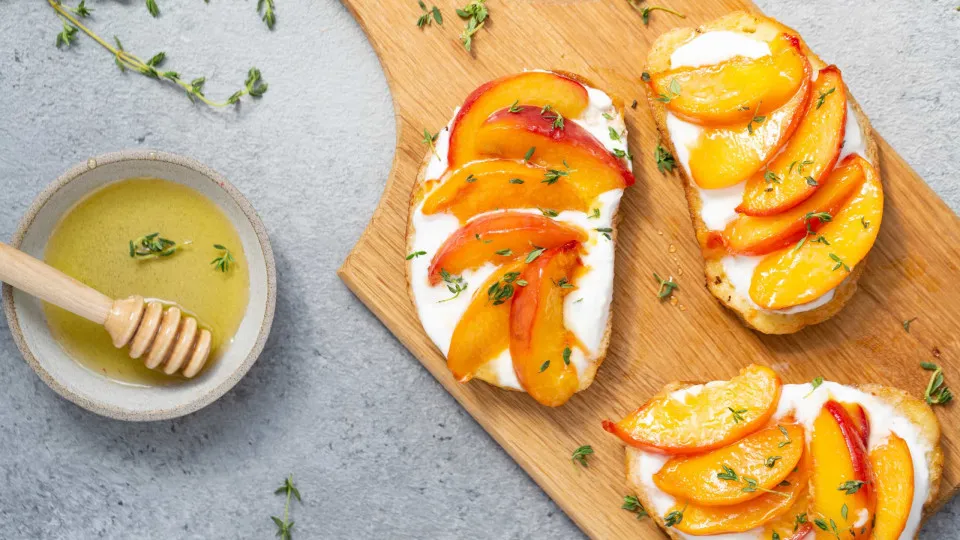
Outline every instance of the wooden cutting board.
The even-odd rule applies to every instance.
[[[697,25],[736,9],[757,11],[751,3],[735,0],[669,0],[668,5],[688,15],[686,21],[657,11],[646,29],[626,0],[488,0],[491,18],[475,38],[473,55],[465,51],[457,39],[463,24],[454,11],[464,0],[426,0],[428,8],[436,3],[445,17],[443,26],[415,27],[421,11],[415,0],[344,0],[367,34],[381,60],[394,99],[398,136],[395,160],[380,203],[366,231],[341,268],[339,276],[425,366],[588,535],[596,538],[655,537],[656,526],[619,509],[626,491],[621,443],[601,429],[602,418],[619,419],[671,381],[729,378],[751,361],[773,366],[787,382],[804,382],[819,376],[845,383],[875,382],[897,386],[922,397],[929,375],[917,365],[922,360],[942,363],[948,383],[960,383],[960,220],[885,142],[881,141],[881,167],[887,200],[883,225],[857,295],[836,318],[792,336],[764,336],[746,329],[705,290],[701,259],[678,176],[658,173],[652,156],[658,138],[642,95],[640,77],[646,52],[657,36],[675,26]],[[634,98],[641,103],[626,113],[637,183],[624,195],[617,256],[612,345],[594,385],[557,410],[543,408],[524,395],[495,389],[479,381],[460,386],[447,371],[443,358],[423,331],[405,288],[405,232],[410,191],[426,148],[421,142],[424,128],[436,133],[470,92],[485,81],[528,68],[544,68],[577,72],[630,104]],[[939,502],[946,502],[957,490],[960,480],[959,409],[954,405],[936,408],[945,432],[946,467]],[[653,272],[675,276],[680,285],[677,306],[657,301]],[[571,464],[570,453],[582,444],[591,444],[596,452],[586,469]],[[907,333],[901,322],[917,317]]]

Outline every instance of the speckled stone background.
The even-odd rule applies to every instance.
[[[96,11],[90,25],[145,57],[164,49],[170,67],[189,77],[207,75],[208,95],[226,96],[241,84],[248,66],[260,66],[271,89],[261,101],[222,112],[194,106],[178,92],[141,77],[119,74],[108,55],[85,37],[67,51],[53,47],[60,24],[46,1],[4,0],[0,32],[0,238],[9,238],[34,195],[69,166],[101,152],[144,146],[192,156],[222,172],[250,198],[269,230],[277,257],[280,290],[273,334],[261,359],[237,388],[203,411],[175,421],[137,424],[111,421],[77,408],[51,392],[21,359],[3,321],[0,326],[0,538],[82,539],[271,538],[275,529],[268,516],[282,512],[283,500],[272,491],[292,471],[304,497],[293,509],[297,538],[578,538],[582,534],[336,278],[335,271],[363,229],[378,200],[392,159],[395,130],[388,87],[372,50],[345,8],[335,0],[277,0],[278,25],[271,34],[255,14],[255,1],[158,0],[163,15],[151,20],[141,0],[87,0]],[[836,61],[876,128],[956,210],[960,210],[960,18],[956,1],[759,0],[762,9],[796,27],[826,60]],[[923,538],[955,538],[960,524],[956,500],[927,525]],[[418,10],[414,0],[409,0],[412,25]],[[490,0],[492,18],[503,0]]]

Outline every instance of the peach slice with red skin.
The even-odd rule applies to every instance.
[[[691,174],[696,184],[705,189],[718,189],[733,186],[748,179],[758,172],[781,148],[791,137],[802,119],[809,103],[812,83],[809,76],[805,76],[799,90],[781,107],[764,115],[756,115],[747,123],[733,126],[703,129],[694,145],[690,147],[689,164]]]
[[[772,54],[755,59],[740,56],[718,64],[696,67],[682,67],[650,75],[649,84],[655,95],[661,95],[667,109],[682,119],[701,125],[720,126],[745,123],[756,115],[764,115],[786,103],[799,89],[805,77],[809,77],[809,62],[801,50],[799,38],[781,33],[770,45]]]
[[[522,159],[553,171],[553,176],[568,177],[571,183],[581,189],[581,198],[588,200],[591,195],[632,185],[635,179],[623,159],[615,157],[588,131],[574,122],[564,122],[562,127],[557,126],[554,113],[528,107],[518,112],[503,109],[492,114],[475,134],[476,150],[481,157],[495,157],[509,159]],[[550,177],[544,177],[545,183],[550,183]]]
[[[428,274],[431,286],[442,282],[442,271],[456,276],[468,269],[478,268],[487,262],[505,263],[524,256],[535,248],[551,248],[561,246],[572,241],[584,242],[588,235],[581,229],[538,215],[522,212],[506,211],[481,216],[460,228],[443,243],[434,256]]]
[[[588,204],[598,193],[586,200],[581,197],[581,191],[571,183],[568,177],[561,177],[552,185],[544,183],[546,169],[518,160],[507,160],[494,159],[470,162],[457,169],[447,171],[440,180],[440,185],[427,196],[421,211],[427,215],[445,212],[453,213],[462,222],[482,213],[498,210],[533,208],[551,209],[559,212],[565,210],[588,211]]]
[[[546,406],[555,407],[564,404],[580,387],[576,368],[570,361],[570,353],[576,342],[565,328],[563,310],[564,296],[575,289],[561,286],[564,282],[573,284],[575,272],[580,263],[578,243],[570,243],[562,247],[545,251],[529,264],[520,277],[528,284],[518,288],[514,294],[510,316],[510,352],[517,377],[524,390],[538,402]]]
[[[557,73],[533,71],[503,77],[482,85],[469,95],[455,117],[452,125],[448,155],[449,168],[454,169],[477,158],[474,137],[479,127],[496,111],[510,107],[515,103],[524,108],[538,111],[547,104],[567,118],[576,118],[589,106],[589,95],[584,85],[573,79]]]
[[[781,249],[766,256],[756,268],[749,291],[750,297],[760,306],[767,309],[782,309],[810,302],[822,296],[839,285],[867,255],[875,242],[881,222],[883,209],[883,192],[880,180],[872,166],[860,156],[853,156],[854,160],[860,164],[865,178],[860,188],[840,211],[818,230],[818,235],[824,237],[829,243],[816,242],[811,238],[802,245]]]
[[[864,174],[859,160],[848,158],[823,181],[822,186],[810,198],[781,214],[759,217],[740,215],[726,227],[723,233],[723,242],[728,252],[752,255],[766,254],[781,248],[794,245],[811,230],[816,231],[823,223],[816,216],[825,212],[831,216],[835,215],[860,187],[864,181]]]
[[[900,538],[908,520],[913,502],[914,490],[914,472],[912,458],[909,448],[904,440],[892,432],[887,441],[870,452],[869,458],[874,474],[877,502],[873,536],[877,540],[895,540]]]
[[[744,532],[763,525],[789,510],[807,492],[807,480],[809,476],[809,465],[803,460],[786,476],[782,486],[775,486],[769,491],[762,492],[758,497],[736,504],[724,506],[705,506],[679,501],[672,510],[683,510],[683,519],[674,526],[678,531],[694,535],[707,535]],[[739,476],[737,481],[731,480],[744,488],[743,477]]]
[[[467,309],[455,328],[447,357],[447,364],[457,381],[463,383],[468,382],[482,366],[502,353],[509,348],[511,298],[495,298],[488,292],[497,284],[515,292],[519,286],[516,282],[524,266],[523,261],[517,261],[497,269],[477,291]]]
[[[604,421],[603,428],[619,437],[629,445],[649,451],[677,455],[701,453],[728,445],[756,431],[765,425],[776,409],[782,389],[781,379],[772,369],[763,366],[750,365],[729,381],[710,383],[702,386],[698,392],[681,392],[678,399],[670,395],[675,393],[656,396],[638,409],[618,422]]]
[[[663,491],[677,498],[702,506],[719,506],[737,504],[763,495],[765,490],[773,489],[787,477],[800,461],[804,447],[804,429],[796,424],[782,424],[757,431],[730,445],[707,453],[693,456],[677,456],[668,461],[653,477],[655,484]],[[721,474],[727,467],[741,477],[754,480],[758,489],[744,492],[742,482],[729,481]]]
[[[830,66],[820,71],[818,79],[813,83],[811,102],[796,130],[780,154],[768,165],[748,179],[742,203],[737,209],[739,213],[755,216],[767,216],[781,213],[801,203],[817,191],[820,183],[833,169],[839,156],[845,133],[847,106],[845,87],[839,70],[836,66]]]
[[[853,531],[853,538],[867,538],[870,534],[876,505],[875,490],[872,484],[874,476],[860,435],[845,408],[837,401],[827,401],[815,421],[810,443],[810,453],[813,460],[813,473],[811,479],[812,513],[829,526],[827,531],[818,531],[818,537],[834,537],[834,525],[838,531]]]
[[[857,403],[842,402],[841,404],[847,412],[857,431],[865,448],[869,447],[870,425],[865,408],[861,405]]]

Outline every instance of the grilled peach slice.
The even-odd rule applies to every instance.
[[[519,286],[517,282],[525,264],[521,260],[499,268],[491,275],[474,296],[469,306],[455,328],[447,357],[448,367],[458,382],[464,383],[469,381],[482,366],[508,349],[510,330],[510,308],[513,295]]]
[[[906,442],[895,434],[891,433],[887,441],[882,445],[877,447],[870,453],[869,458],[874,474],[877,501],[876,518],[874,525],[873,536],[876,540],[895,540],[900,538],[909,517],[914,495],[914,472],[911,454]]]
[[[590,195],[628,186],[634,184],[634,177],[623,160],[614,156],[590,133],[574,122],[564,122],[561,127],[553,113],[529,107],[512,114],[508,108],[495,112],[478,130],[475,136],[476,151],[483,157],[496,157],[508,159],[521,159],[547,168],[548,172],[542,180],[545,184],[550,184],[563,177],[569,177],[570,182],[581,190],[583,200],[590,200]]]
[[[857,432],[860,436],[862,442],[865,448],[869,447],[870,425],[865,408],[861,404],[843,402],[841,404],[847,412],[851,419]]]
[[[754,59],[739,57],[717,64],[698,67],[683,67],[651,75],[649,83],[655,95],[659,95],[668,110],[684,120],[702,125],[719,126],[734,124],[744,124],[756,115],[764,115],[782,106],[798,91],[805,78],[809,78],[810,68],[808,60],[801,50],[798,38],[782,33],[771,44],[771,55]]]
[[[462,222],[482,213],[498,210],[538,207],[558,211],[570,210],[587,211],[590,200],[582,200],[580,190],[572,185],[568,177],[561,177],[552,185],[543,183],[547,169],[516,160],[504,160],[494,159],[471,162],[455,170],[449,170],[440,180],[441,184],[427,197],[422,208],[423,213],[427,215],[445,212],[453,213]]]
[[[801,246],[786,248],[772,253],[762,260],[755,271],[750,288],[750,296],[760,306],[769,309],[780,309],[813,301],[839,285],[868,254],[875,241],[882,218],[883,206],[883,192],[880,180],[872,166],[865,159],[855,156],[864,173],[864,182],[848,203],[827,223],[822,226],[817,233],[830,243],[807,241]]]
[[[781,148],[792,135],[803,117],[809,104],[811,81],[805,76],[799,90],[781,107],[764,115],[754,115],[748,123],[729,127],[705,128],[700,134],[695,144],[690,148],[689,165],[695,183],[705,189],[716,189],[730,187],[748,179],[758,172]]]
[[[656,396],[637,410],[616,423],[607,420],[603,422],[604,429],[616,435],[629,445],[650,451],[676,455],[700,453],[725,446],[760,429],[776,410],[782,387],[781,379],[774,371],[764,366],[750,365],[729,381],[707,383],[697,392],[681,392]]]
[[[475,151],[474,137],[478,129],[491,114],[501,109],[508,108],[515,104],[524,109],[539,110],[547,104],[567,118],[576,118],[586,109],[589,103],[588,92],[582,84],[570,78],[556,73],[535,71],[506,76],[484,84],[469,95],[453,121],[448,156],[449,169],[453,169],[478,157]]]
[[[524,212],[506,211],[481,216],[462,227],[447,239],[434,256],[429,271],[430,285],[440,284],[444,271],[455,276],[466,270],[477,268],[490,261],[500,264],[525,256],[535,248],[551,248],[561,246],[571,241],[582,242],[588,237],[583,230],[545,217]]]
[[[863,184],[864,174],[859,159],[846,159],[842,165],[835,169],[812,196],[798,205],[781,214],[759,217],[740,215],[728,225],[723,234],[724,244],[730,252],[754,255],[766,254],[781,248],[795,245],[809,230],[817,230],[824,222],[816,217],[824,212],[833,217]]]
[[[869,536],[876,503],[871,466],[859,433],[843,406],[835,401],[827,401],[816,419],[810,443],[810,451],[813,462],[813,471],[811,480],[812,512],[828,526],[828,531],[824,531],[824,537],[833,537],[833,530],[853,532],[853,538],[865,538]]]
[[[706,535],[743,532],[760,526],[789,510],[807,491],[807,481],[809,477],[809,467],[804,461],[800,461],[797,467],[778,485],[748,501],[726,506],[703,506],[685,501],[673,509],[683,510],[683,519],[674,526],[679,531],[694,535]],[[741,490],[749,484],[738,472],[735,479],[727,482],[739,484]],[[734,478],[732,474],[726,478]]]
[[[804,446],[804,430],[798,424],[776,426],[760,430],[730,445],[707,453],[694,456],[680,456],[672,458],[653,477],[655,484],[666,493],[701,506],[719,506],[737,504],[765,494],[762,490],[773,489],[787,477],[801,459]],[[730,475],[724,475],[730,469],[741,477],[752,479],[758,489],[745,491],[743,482],[729,480]]]
[[[765,523],[760,538],[766,539],[779,538],[783,540],[804,540],[807,535],[813,532],[813,521],[806,521],[809,507],[809,489],[804,489],[802,494],[797,498],[792,507],[777,517]],[[805,455],[803,459],[807,461],[809,471],[810,456]],[[808,483],[804,483],[805,487],[808,487]]]
[[[529,264],[520,277],[528,284],[518,288],[514,294],[510,317],[510,351],[515,371],[521,385],[528,394],[541,404],[552,407],[562,405],[577,391],[579,384],[576,368],[570,361],[570,354],[575,341],[565,328],[563,311],[564,297],[574,289],[562,285],[573,284],[575,271],[580,264],[578,243],[570,243],[562,247],[545,251]]]
[[[736,210],[747,215],[766,216],[781,213],[801,203],[814,193],[823,179],[834,167],[839,156],[845,133],[847,106],[845,89],[839,69],[834,66],[830,66],[820,71],[818,79],[813,83],[811,102],[797,128],[782,152],[768,165],[748,180],[742,204]]]

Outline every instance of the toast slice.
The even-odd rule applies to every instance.
[[[861,260],[850,275],[835,288],[832,299],[810,310],[785,312],[762,309],[747,297],[737,291],[733,282],[727,274],[715,249],[711,244],[711,235],[701,215],[703,204],[698,189],[686,168],[678,163],[694,228],[705,257],[706,286],[722,304],[737,314],[747,326],[765,334],[784,334],[796,332],[807,326],[825,321],[839,312],[856,291],[858,281],[864,269],[866,259]],[[743,33],[755,39],[769,43],[782,33],[799,36],[797,32],[773,19],[743,12],[734,12],[696,28],[674,29],[657,39],[648,54],[645,72],[654,73],[670,69],[672,53],[681,46],[707,32],[724,31]],[[847,90],[847,101],[855,116],[860,128],[865,148],[865,157],[876,170],[879,165],[878,147],[869,120]],[[663,144],[673,156],[679,155],[667,124],[667,109],[649,85],[645,85],[647,92],[648,102]],[[807,57],[815,73],[827,66],[800,38],[800,49]]]
[[[928,471],[927,480],[929,487],[928,495],[923,503],[921,520],[924,520],[939,509],[936,501],[942,476],[944,455],[940,443],[941,430],[936,415],[925,402],[899,389],[880,385],[868,384],[855,387],[857,389],[876,398],[894,410],[896,415],[904,418],[916,427],[920,444],[931,449],[924,457]],[[656,501],[657,495],[645,485],[640,464],[644,451],[627,445],[625,456],[625,466],[626,478],[630,493],[636,496],[650,516],[669,538],[677,540],[684,538],[675,528],[666,526],[664,512],[659,511]],[[663,396],[694,385],[696,383],[675,382],[666,386],[656,397]],[[917,538],[920,527],[918,523],[912,537]]]
[[[406,237],[407,253],[412,254],[419,250],[416,238],[418,233],[415,219],[429,195],[439,187],[448,161],[439,157],[446,157],[456,117],[439,132],[435,142],[435,148],[427,151],[421,163],[412,191],[409,205]],[[600,366],[606,358],[612,332],[612,306],[608,301],[597,318],[604,322],[598,333],[597,345],[590,356],[582,355],[586,361],[577,363],[577,393],[587,389],[592,383]],[[510,358],[508,349],[507,353],[480,366],[470,377],[507,390],[524,391],[516,376],[506,372]],[[616,252],[619,219],[619,194],[612,203],[603,208],[611,211],[600,220],[589,219],[581,222],[582,226],[590,225],[590,242],[607,242]],[[423,316],[430,306],[424,298],[418,298],[414,281],[422,278],[415,265],[424,263],[415,258],[406,260],[407,290],[423,324]],[[610,96],[609,117],[606,121],[617,128],[622,138],[615,144],[621,146],[623,154],[627,153],[623,100]],[[578,75],[565,72],[551,72],[573,80],[591,90],[591,96],[595,96],[594,91],[599,90],[593,83]],[[465,293],[473,298],[488,292],[479,290],[479,281]],[[449,345],[431,335],[434,342],[445,356]],[[610,295],[612,296],[613,261],[611,252],[610,261]],[[567,124],[579,122],[578,118],[565,118]],[[631,166],[630,161],[619,158],[629,170]],[[534,208],[529,211],[544,212],[544,208]],[[598,132],[593,128],[592,133],[599,140]],[[605,126],[602,133],[608,133]],[[470,223],[474,218],[464,221]],[[461,316],[462,312],[454,315]]]

